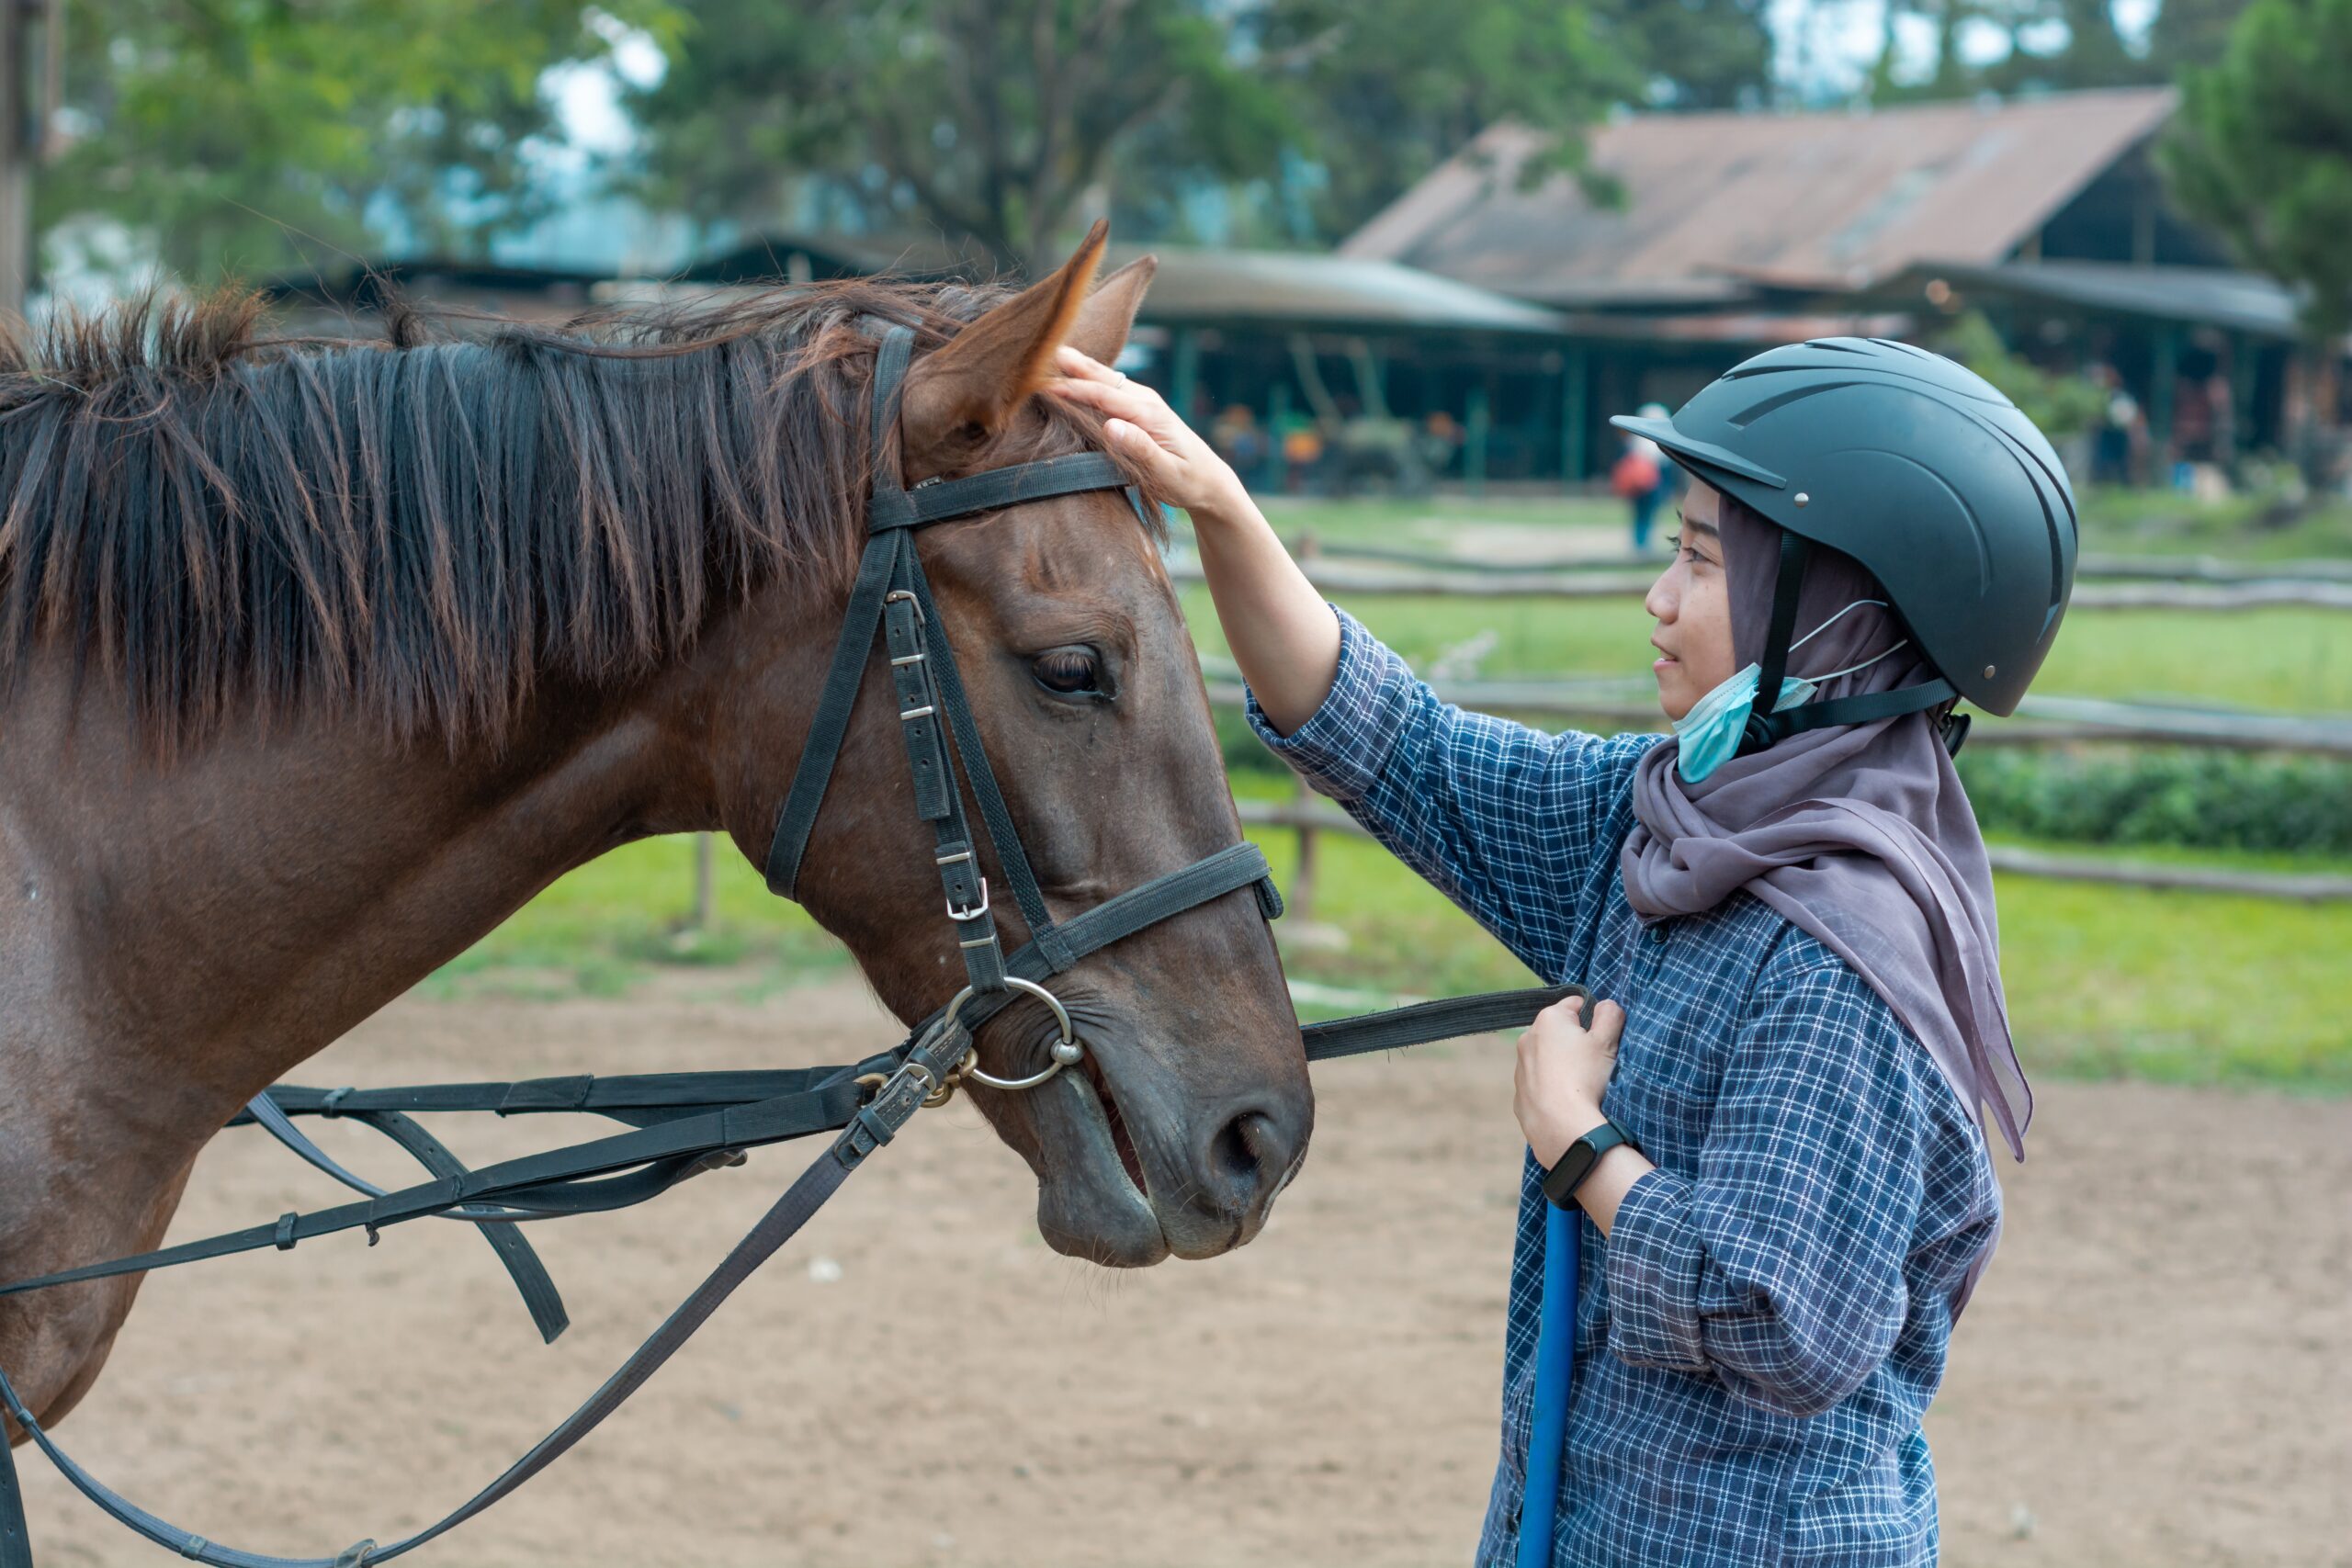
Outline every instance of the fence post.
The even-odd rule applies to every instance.
[[[707,832],[695,834],[694,886],[694,904],[687,929],[706,933],[713,928],[715,910],[715,886],[713,836]]]
[[[1312,923],[1317,851],[1317,830],[1302,813],[1297,829],[1298,850],[1297,864],[1285,902],[1287,915],[1301,928]],[[1311,799],[1303,780],[1292,773],[1292,795],[1304,807]]]

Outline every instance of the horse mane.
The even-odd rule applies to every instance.
[[[165,751],[204,738],[233,713],[358,715],[393,737],[499,742],[537,684],[550,678],[606,687],[648,674],[685,649],[714,612],[772,582],[792,583],[798,614],[846,591],[862,543],[873,340],[858,324],[866,316],[913,325],[925,350],[1012,293],[1010,288],[859,278],[710,301],[605,310],[554,327],[391,306],[379,340],[265,337],[266,301],[251,292],[133,299],[0,343],[0,704],[46,648],[70,648],[77,682],[95,670],[119,683],[137,726]],[[1036,399],[1046,417],[1024,422],[974,466],[987,467],[1099,445],[1099,425],[1058,399]]]

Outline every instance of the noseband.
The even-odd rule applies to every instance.
[[[928,479],[909,490],[900,485],[894,441],[915,333],[908,325],[892,324],[879,343],[871,394],[870,435],[874,479],[867,504],[867,541],[807,743],[777,820],[764,868],[768,887],[780,897],[796,897],[800,871],[880,626],[919,817],[934,829],[933,860],[967,983],[941,1011],[972,1032],[1022,992],[1041,998],[1056,1016],[1060,1034],[1044,1068],[1020,1079],[991,1077],[968,1054],[950,1077],[1003,1089],[1033,1089],[1084,1057],[1067,1012],[1043,984],[1103,946],[1243,886],[1254,885],[1261,912],[1271,920],[1283,906],[1258,846],[1244,841],[1117,896],[1062,925],[1053,920],[994,776],[915,544],[914,533],[929,525],[1058,495],[1109,489],[1124,491],[1140,525],[1149,526],[1140,493],[1105,453],[1091,451],[1021,463],[952,480]],[[1031,937],[1008,958],[1001,944],[988,881],[978,863],[968,814],[949,751],[950,734],[995,855]]]

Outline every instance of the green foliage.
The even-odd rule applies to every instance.
[[[2183,106],[2158,147],[2158,162],[2182,210],[2220,231],[2246,265],[2311,291],[2304,318],[2314,336],[2328,339],[2352,325],[2352,94],[2346,90],[2345,62],[2352,59],[2352,0],[2254,0],[2232,29],[2219,63],[2183,73]]]
[[[1010,9],[987,0],[900,0],[879,14],[862,0],[781,7],[760,0],[702,0],[661,83],[634,96],[630,107],[648,132],[647,188],[703,220],[747,226],[859,224],[882,231],[937,230],[973,237],[1007,265],[1051,260],[1086,192],[1107,185],[1125,231],[1185,232],[1184,196],[1223,184],[1237,197],[1237,230],[1249,237],[1306,244],[1340,238],[1498,118],[1510,117],[1556,137],[1526,176],[1583,167],[1579,130],[1616,101],[1720,104],[1767,83],[1770,48],[1756,0],[1699,0],[1686,6],[1500,0],[1434,7],[1417,0],[1178,0],[1157,6],[1059,3]]]
[[[2010,399],[2055,444],[2089,428],[2104,412],[2107,393],[2084,377],[2045,373],[2030,363],[2009,354],[1987,318],[1978,310],[1965,311],[1939,336],[1932,346],[1981,376]]]
[[[2086,844],[2148,845],[2352,856],[2352,767],[2332,761],[2175,750],[2115,751],[2105,748],[2058,751],[1981,748],[1963,751],[1958,765],[1980,822],[1986,831]]]
[[[77,0],[67,7],[62,155],[37,179],[37,221],[44,231],[70,216],[110,216],[142,234],[170,268],[193,280],[333,260],[335,250],[372,250],[366,220],[371,202],[388,197],[426,244],[461,253],[477,248],[485,231],[535,214],[521,152],[527,139],[552,129],[537,84],[549,66],[605,55],[615,22],[669,34],[672,12],[658,0]]]
[[[1317,206],[1319,237],[1334,240],[1351,231],[1490,125],[1506,118],[1552,136],[1547,151],[1521,168],[1521,180],[1531,183],[1555,172],[1577,173],[1596,197],[1615,199],[1615,187],[1589,172],[1579,130],[1613,102],[1640,98],[1654,50],[1634,20],[1644,6],[1562,5],[1555,0],[1480,0],[1469,5],[1430,6],[1423,0],[1270,0],[1255,15],[1266,59],[1276,63],[1286,98],[1300,105],[1303,155],[1319,163],[1327,181]]]
[[[770,228],[804,204],[820,226],[850,217],[884,231],[936,230],[974,238],[1009,265],[1044,261],[1069,223],[1078,200],[1103,177],[1114,151],[1141,138],[1159,149],[1165,171],[1237,177],[1269,166],[1296,127],[1269,70],[1233,51],[1228,6],[1195,0],[1158,5],[1054,3],[1011,8],[984,0],[826,0],[789,6],[764,0],[701,0],[659,84],[632,95],[629,107],[650,139],[646,160],[650,190],[700,219]]]

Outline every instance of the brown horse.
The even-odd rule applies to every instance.
[[[908,484],[1096,445],[1083,416],[1036,392],[1061,342],[1107,361],[1120,351],[1153,270],[1147,258],[1090,287],[1104,240],[1101,224],[1064,268],[1024,291],[851,281],[715,310],[631,311],[557,332],[504,324],[448,337],[397,314],[385,344],[260,341],[249,300],[133,309],[57,330],[0,367],[0,1279],[20,1279],[157,1246],[198,1150],[250,1097],[473,942],[552,880],[618,844],[654,834],[724,829],[756,864],[765,854],[847,598],[873,462],[898,462]],[[926,531],[920,544],[990,754],[1057,920],[1231,843],[1238,834],[1193,647],[1154,545],[1114,491],[1037,502]],[[1306,1149],[1313,1108],[1299,1033],[1268,931],[1246,887],[1117,943],[1056,983],[1086,1037],[1086,1066],[1030,1094],[974,1096],[1040,1180],[1039,1224],[1058,1249],[1116,1266],[1214,1255],[1250,1240]],[[935,1010],[963,978],[876,652],[798,881],[798,896],[904,1020]],[[136,1275],[0,1300],[0,1364],[45,1425],[90,1387],[139,1287]],[[869,451],[870,316],[917,329],[897,450]],[[982,1061],[1001,1073],[1034,1067],[1051,1020],[1024,1000],[980,1032]]]

